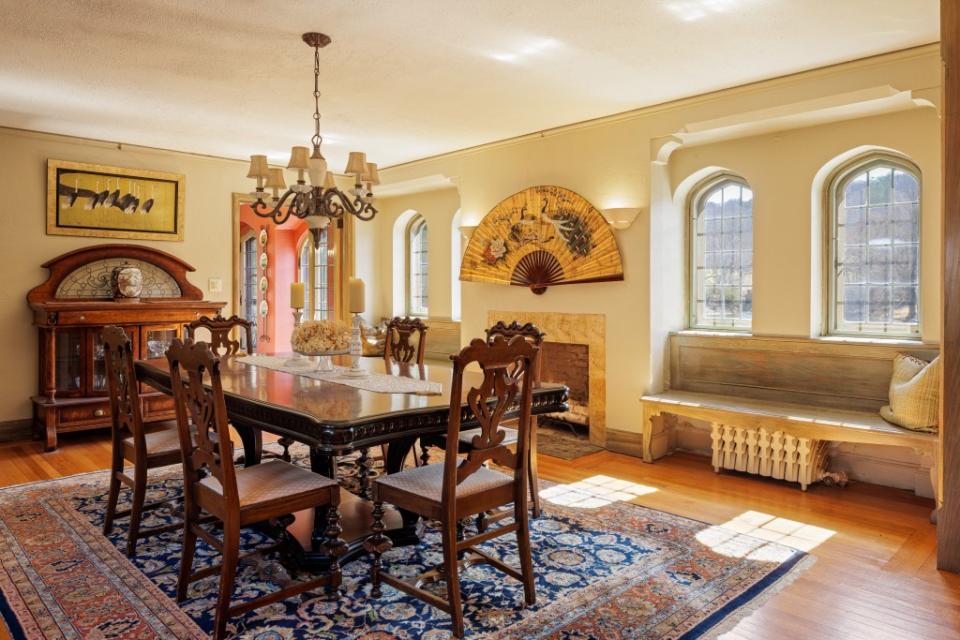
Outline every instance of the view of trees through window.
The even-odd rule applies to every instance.
[[[750,329],[752,320],[752,258],[753,236],[752,215],[753,195],[750,187],[737,178],[721,178],[705,185],[694,197],[691,224],[691,327],[715,329]]]
[[[916,334],[919,329],[919,255],[920,185],[918,176],[906,166],[880,159],[848,174],[837,182],[834,194],[833,239],[831,250],[833,316],[832,331],[838,333],[886,334]]]

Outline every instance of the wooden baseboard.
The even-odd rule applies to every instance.
[[[31,439],[32,430],[32,419],[19,419],[21,420],[6,421],[0,422],[0,442],[6,442]]]
[[[641,432],[632,432],[607,428],[606,431],[606,441],[605,445],[608,450],[640,458],[642,458],[642,450],[643,438]]]

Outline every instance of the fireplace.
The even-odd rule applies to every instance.
[[[569,389],[569,410],[565,412],[546,414],[546,418],[584,427],[589,427],[589,347],[585,344],[566,343],[545,341],[542,346],[541,381],[565,384]]]
[[[532,323],[545,333],[544,356],[542,378],[545,382],[555,380],[571,388],[570,404],[571,410],[564,414],[564,419],[571,423],[588,426],[591,443],[605,447],[606,372],[605,349],[606,345],[605,316],[600,314],[588,314],[521,311],[490,311],[487,317],[487,327],[499,321],[509,322]],[[581,417],[578,422],[574,415]]]

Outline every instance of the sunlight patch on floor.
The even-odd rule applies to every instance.
[[[541,490],[540,495],[542,499],[550,503],[564,506],[582,508],[599,508],[618,501],[629,501],[639,496],[649,494],[658,491],[655,487],[640,484],[603,475],[597,475],[568,484],[560,484]]]
[[[697,540],[723,555],[767,561],[783,561],[788,554],[781,547],[768,544],[773,543],[804,551],[810,551],[835,535],[835,531],[756,511],[747,511],[723,524],[709,527],[697,534]]]

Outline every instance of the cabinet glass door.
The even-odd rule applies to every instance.
[[[57,329],[55,334],[56,350],[56,382],[57,392],[66,395],[75,394],[81,391],[82,360],[82,329]]]
[[[86,392],[90,395],[104,395],[108,393],[109,387],[104,357],[104,347],[101,337],[102,328],[88,329],[88,349],[90,368],[90,376],[88,380],[89,388]],[[136,357],[136,336],[134,328],[124,327],[125,332],[129,335],[134,346],[134,357]]]
[[[174,339],[180,337],[180,325],[172,324],[174,325],[161,325],[145,326],[141,327],[141,343],[140,358],[145,359],[151,359],[164,358],[167,350]]]

